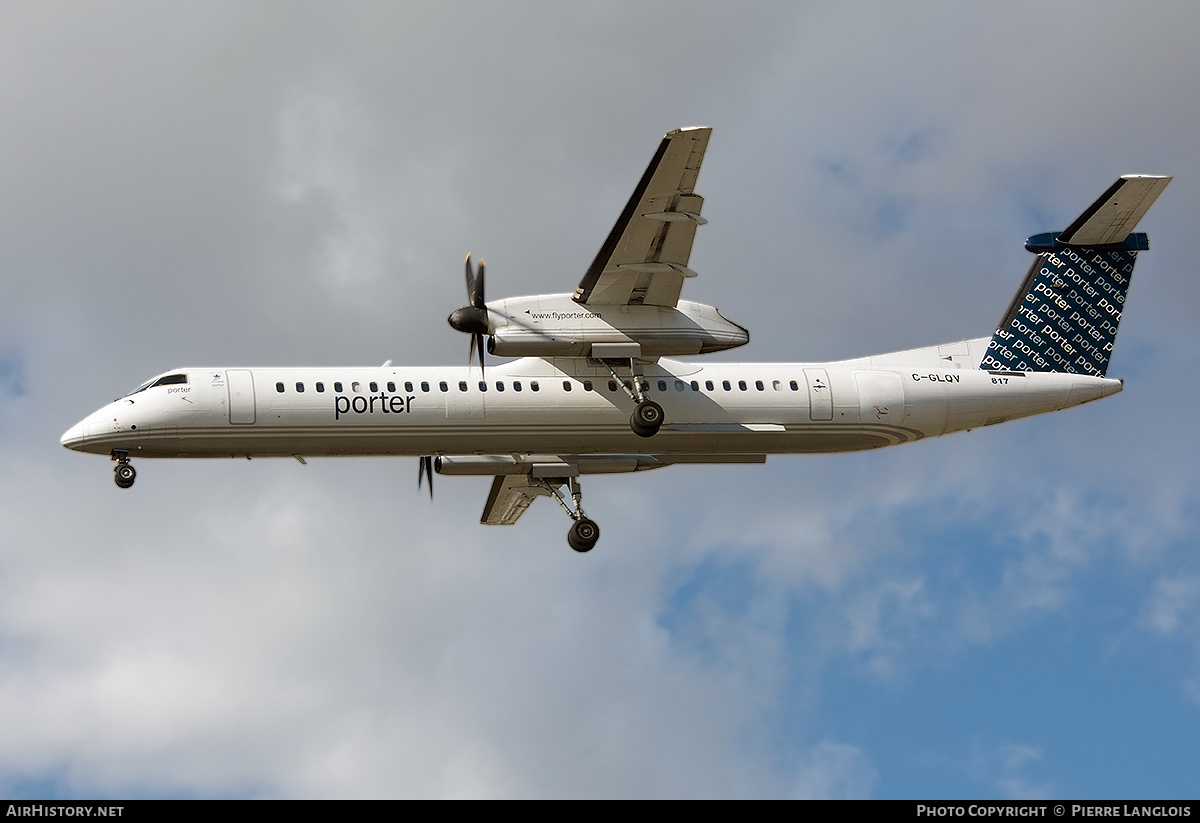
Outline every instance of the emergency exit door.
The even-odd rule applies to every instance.
[[[833,417],[833,409],[832,394],[826,369],[804,369],[808,390],[810,409],[810,419],[814,421],[831,421]]]

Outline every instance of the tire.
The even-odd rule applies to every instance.
[[[568,533],[568,542],[572,549],[578,552],[583,553],[590,551],[595,545],[599,538],[600,532],[598,525],[593,521],[587,518],[582,518],[574,523]]]
[[[637,405],[630,419],[630,425],[635,434],[642,437],[651,437],[657,433],[662,424],[664,417],[664,412],[661,406],[653,401],[646,400]]]
[[[114,469],[115,475],[114,479],[117,486],[121,488],[128,488],[133,485],[136,477],[136,472],[132,465],[125,463],[121,463]]]

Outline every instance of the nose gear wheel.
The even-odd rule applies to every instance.
[[[134,483],[136,476],[136,471],[132,465],[128,462],[128,452],[115,450],[112,453],[112,459],[117,461],[117,465],[114,468],[114,481],[118,487],[125,489],[131,487]]]

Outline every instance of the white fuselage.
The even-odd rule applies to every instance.
[[[977,368],[988,339],[834,363],[708,364],[663,360],[644,369],[649,397],[664,407],[665,423],[654,437],[635,436],[628,425],[633,402],[602,365],[585,359],[526,359],[488,366],[485,380],[479,368],[333,367],[307,368],[186,368],[187,384],[159,385],[114,401],[71,428],[61,439],[68,448],[97,453],[128,452],[130,457],[538,454],[767,454],[837,452],[877,448],[1065,408],[1121,391],[1121,381],[1063,373],[993,373]]]

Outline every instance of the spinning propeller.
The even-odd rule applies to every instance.
[[[431,501],[433,498],[433,457],[429,455],[425,455],[420,457],[418,472],[418,489],[421,489],[425,477],[428,477],[429,490]]]
[[[470,255],[468,254],[465,265],[466,283],[469,305],[455,310],[448,318],[449,324],[457,330],[472,335],[468,364],[473,363],[474,353],[478,347],[482,374],[484,370],[484,335],[489,333],[488,311],[484,297],[484,281],[485,263],[481,259],[477,273],[473,272]]]
[[[481,260],[477,271],[473,270],[470,255],[468,255],[465,264],[466,287],[469,304],[454,311],[448,318],[448,322],[454,329],[472,335],[469,353],[468,364],[473,364],[476,348],[480,357],[481,376],[484,371],[484,338],[490,331],[484,293],[485,262]],[[418,468],[418,489],[422,487],[427,477],[431,500],[433,496],[434,457],[427,455],[420,457]]]

